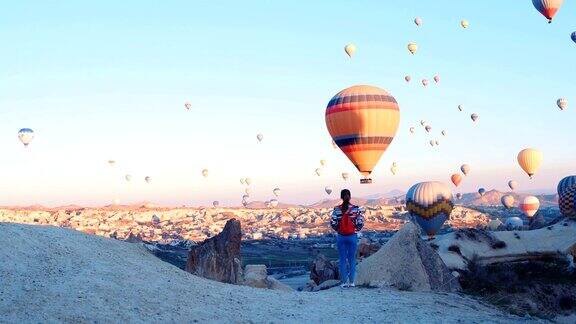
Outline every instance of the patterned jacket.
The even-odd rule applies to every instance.
[[[364,208],[350,204],[348,210],[351,219],[357,231],[359,231],[363,228],[364,224],[364,216],[365,212]],[[338,231],[340,221],[343,217],[343,213],[341,209],[341,205],[334,207],[331,217],[330,222],[331,227],[336,231]]]

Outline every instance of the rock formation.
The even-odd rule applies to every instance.
[[[192,247],[188,255],[186,267],[186,271],[202,277],[222,282],[236,284],[241,282],[242,275],[240,248],[241,240],[241,225],[239,221],[235,219],[229,219],[226,223],[222,232],[213,237],[206,240],[196,246]]]
[[[244,277],[242,283],[243,285],[252,287],[257,288],[262,288],[276,290],[289,291],[293,291],[292,288],[280,282],[276,279],[272,277],[267,275],[267,269],[265,265],[246,265],[244,272]]]
[[[357,272],[356,284],[374,287],[394,287],[400,290],[421,291],[440,291],[451,292],[459,289],[458,281],[450,272],[440,257],[429,244],[420,238],[420,228],[412,223],[408,223],[400,230],[377,252],[360,263]]]
[[[329,280],[340,280],[338,266],[337,262],[331,261],[326,258],[323,254],[318,254],[316,258],[313,262],[311,266],[310,273],[310,279],[313,280],[316,285],[319,285],[323,282]]]
[[[359,241],[358,245],[358,249],[357,258],[361,258],[360,259],[368,257],[376,252],[380,249],[381,245],[378,243],[372,242],[367,238],[361,238]]]

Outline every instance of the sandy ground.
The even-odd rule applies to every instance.
[[[403,292],[381,289],[367,289],[359,288],[344,290],[337,288],[318,293],[280,292],[223,284],[196,277],[156,258],[139,244],[132,244],[55,227],[0,223],[0,322],[20,323],[73,322],[124,323],[147,322],[179,323],[188,322],[300,322],[325,323],[342,322],[409,323],[492,322],[510,323],[531,320],[510,316],[470,298],[458,295]]]

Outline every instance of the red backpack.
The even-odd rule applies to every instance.
[[[354,234],[356,231],[356,229],[351,217],[348,211],[343,211],[341,205],[340,208],[342,211],[342,217],[339,223],[338,228],[338,233],[346,236]]]

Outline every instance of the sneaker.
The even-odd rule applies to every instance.
[[[348,282],[343,283],[341,284],[341,288],[348,288],[350,286]]]
[[[352,283],[347,286],[349,287],[355,287],[355,285],[356,284]]]

